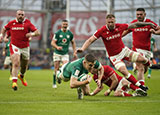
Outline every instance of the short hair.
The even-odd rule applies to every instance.
[[[145,9],[143,8],[137,8],[136,12],[137,11],[141,11],[145,12]]]
[[[108,14],[106,17],[106,19],[111,18],[115,18],[115,15],[111,14]]]
[[[61,21],[63,22],[67,22],[69,21],[65,19],[63,20]]]
[[[91,54],[87,54],[86,53],[85,58],[86,61],[94,63],[96,60],[96,58]]]

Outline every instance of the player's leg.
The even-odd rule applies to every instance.
[[[53,58],[54,66],[53,79],[53,86],[51,87],[56,88],[57,88],[56,81],[56,74],[60,67],[60,64],[62,56],[58,54],[54,53],[53,54]]]
[[[28,64],[29,60],[26,60],[22,58],[21,59],[20,68],[21,66],[20,71],[20,75],[19,73],[18,77],[21,81],[24,86],[27,86],[28,85],[26,79],[25,81],[25,76],[24,76],[26,71],[28,68]]]
[[[137,72],[137,80],[142,84],[140,85],[144,85],[145,84],[144,79],[145,81],[144,75],[144,71],[145,73],[148,67],[146,66],[150,66],[150,62],[149,59],[146,58],[141,55],[140,53],[132,51],[134,52],[130,53],[130,59],[132,62],[136,62]]]
[[[28,65],[30,57],[30,48],[28,47],[26,48],[20,49],[21,53],[20,66],[21,67],[20,70],[20,75],[19,73],[18,77],[21,81],[24,86],[27,86],[28,85],[26,80],[25,79],[25,75],[24,77],[26,70],[27,72],[28,66]]]
[[[12,66],[12,88],[15,90],[19,89],[18,88],[17,82],[19,69],[20,63],[20,55],[18,54],[13,54],[12,56],[11,54]]]
[[[15,92],[18,88],[17,82],[19,69],[20,65],[20,49],[12,44],[10,44],[10,55],[12,63],[12,87],[14,91],[15,89]]]
[[[53,81],[53,88],[57,88],[56,81],[56,76],[57,72],[59,69],[60,65],[60,61],[54,61],[54,68]]]

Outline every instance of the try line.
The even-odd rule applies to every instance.
[[[51,103],[49,104],[56,103],[160,103],[160,100],[148,101],[88,101],[82,100],[79,100],[75,101],[10,101],[6,102],[8,101],[4,102],[6,101],[1,101],[0,104],[41,104],[39,103],[44,104],[47,103],[45,104],[49,103],[47,104]]]

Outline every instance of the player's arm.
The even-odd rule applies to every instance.
[[[156,28],[158,29],[150,29],[150,32],[156,35],[160,35],[160,27]]]
[[[78,58],[76,52],[76,44],[74,40],[71,41],[71,42],[73,50],[73,56],[77,59]]]
[[[6,52],[6,44],[3,48],[2,53],[3,56],[5,56]]]
[[[70,87],[73,88],[77,88],[77,87],[85,85],[90,83],[92,79],[91,75],[90,77],[89,75],[88,77],[86,80],[82,81],[78,81],[76,77],[72,76],[71,75],[70,83]]]
[[[53,37],[52,42],[51,40],[51,45],[58,50],[62,50],[62,47],[57,45],[56,42],[58,41],[55,39],[56,33]]]
[[[137,22],[129,24],[128,29],[132,28],[143,27],[149,25],[153,28],[157,28],[156,27],[153,23],[147,22]]]
[[[97,94],[103,89],[103,84],[101,87],[97,87],[94,91],[90,93],[90,96],[93,96]]]
[[[122,33],[122,37],[126,36],[127,34],[131,32],[132,31],[126,30]]]
[[[88,48],[96,39],[96,37],[94,35],[92,36],[88,39],[87,39],[81,48],[77,49],[77,52],[82,52]]]
[[[1,43],[5,34],[7,30],[4,28],[2,28],[0,35],[0,43]]]
[[[98,87],[101,87],[102,86],[101,81],[104,74],[104,69],[102,65],[101,67],[98,71],[98,76],[97,83]]]
[[[40,34],[40,33],[38,29],[33,32],[27,33],[26,36],[27,38],[39,36]]]
[[[115,73],[113,73],[110,77],[110,78],[112,81],[110,88],[105,92],[105,96],[108,96],[111,92],[117,85],[118,84],[118,80]]]

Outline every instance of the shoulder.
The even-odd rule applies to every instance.
[[[28,19],[25,19],[24,22],[30,23],[32,22]]]
[[[133,19],[135,20],[131,21],[131,23],[137,22],[137,19]]]
[[[54,33],[56,34],[60,34],[62,32],[60,28],[57,32]]]

